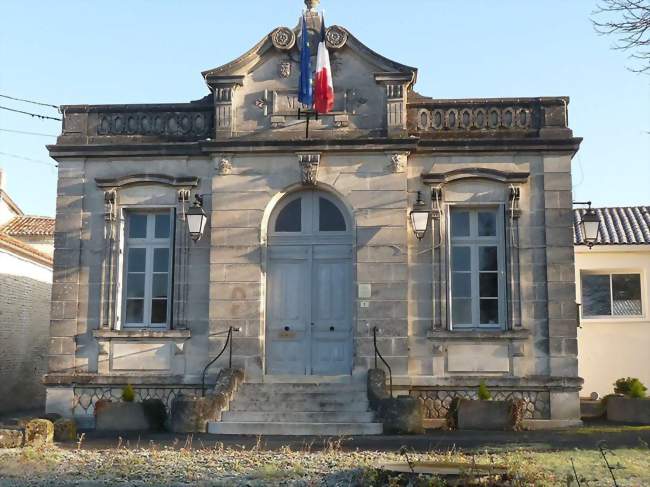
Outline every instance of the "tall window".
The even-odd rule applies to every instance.
[[[452,208],[450,212],[451,272],[451,320],[453,328],[505,328],[505,292],[503,226],[500,208]]]
[[[641,282],[640,274],[628,274],[588,273],[582,272],[581,277],[582,301],[582,317],[632,316],[642,316]]]
[[[125,327],[142,328],[146,327],[163,328],[168,327],[171,304],[171,275],[173,228],[173,214],[171,210],[162,212],[126,212],[124,280],[123,293],[123,322]]]

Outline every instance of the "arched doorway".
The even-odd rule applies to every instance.
[[[352,366],[352,224],[351,217],[343,204],[331,194],[316,190],[307,190],[286,195],[271,213],[268,224],[266,335],[266,373],[285,375],[333,375],[350,374]]]

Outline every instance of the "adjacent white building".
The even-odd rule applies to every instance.
[[[44,406],[45,389],[42,383],[42,376],[46,370],[49,334],[50,299],[51,295],[54,218],[25,215],[5,190],[2,170],[0,170],[0,412],[8,412],[21,409],[39,408]]]
[[[612,392],[615,380],[622,377],[636,377],[646,384],[650,384],[650,314],[648,310],[650,303],[650,206],[606,208],[596,210],[601,220],[599,240],[591,249],[585,244],[579,229],[578,223],[584,210],[575,210],[575,254],[576,292],[581,318],[578,332],[579,348],[579,374],[584,380],[581,396],[588,396],[594,392],[601,396]]]

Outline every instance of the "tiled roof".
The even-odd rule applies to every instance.
[[[594,208],[600,219],[601,224],[598,238],[596,245],[600,244],[605,245],[650,245],[650,206],[638,206],[634,207]],[[585,245],[584,239],[581,233],[579,224],[586,209],[574,209],[574,243],[577,245]]]
[[[47,254],[36,249],[32,246],[8,235],[0,233],[0,248],[21,256],[48,266],[52,268],[53,262],[52,257]]]
[[[0,233],[12,236],[53,236],[54,232],[54,225],[55,221],[53,218],[37,216],[17,216],[0,228]]]

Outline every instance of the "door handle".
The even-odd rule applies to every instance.
[[[315,326],[315,323],[311,322],[310,324],[312,327]]]
[[[334,331],[335,329],[335,327],[334,326],[330,326],[330,331]]]
[[[284,329],[284,331],[288,331],[290,330],[290,326],[285,326]]]

